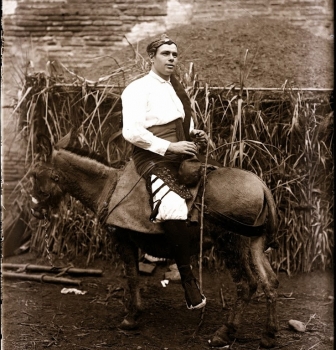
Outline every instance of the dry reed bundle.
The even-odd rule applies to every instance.
[[[332,194],[333,172],[332,145],[332,114],[329,101],[330,96],[325,93],[299,92],[288,89],[264,92],[243,90],[244,76],[240,82],[240,89],[213,90],[207,85],[200,87],[192,63],[189,71],[179,76],[190,97],[196,126],[205,129],[211,119],[211,135],[210,156],[225,166],[241,167],[259,175],[272,190],[279,213],[279,235],[280,247],[278,251],[273,251],[270,257],[275,270],[283,269],[290,273],[301,271],[307,272],[317,268],[324,269],[333,265],[333,205]],[[120,96],[123,85],[127,84],[125,72],[135,71],[133,78],[141,75],[149,68],[141,56],[136,56],[135,66],[121,69],[97,82],[90,82],[59,66],[49,75],[40,73],[26,77],[19,111],[21,132],[27,139],[27,168],[35,162],[37,153],[34,136],[38,133],[47,133],[54,142],[73,129],[76,141],[74,145],[100,156],[112,166],[121,167],[129,159],[131,148],[121,137],[121,111]],[[111,256],[111,243],[105,231],[101,230],[94,216],[72,198],[64,202],[48,227],[48,244],[52,252],[58,255],[66,254],[72,256],[86,253],[88,262],[97,256],[106,258]],[[30,224],[32,232],[31,248],[45,253],[45,235],[41,224],[32,220]],[[21,192],[20,200],[24,202],[29,200],[26,190]],[[30,182],[23,178],[21,185],[24,190]]]
[[[195,75],[192,68],[185,76],[184,82],[190,95],[197,127],[204,128],[211,115],[212,148],[210,155],[224,166],[239,167],[252,171],[261,177],[272,190],[277,206],[280,220],[279,225],[279,235],[280,247],[278,251],[273,251],[271,257],[273,267],[277,270],[286,270],[288,274],[299,271],[308,272],[316,268],[324,269],[332,266],[334,241],[333,232],[333,113],[330,106],[330,93],[284,90],[262,92],[231,88],[215,93],[207,86],[200,88],[195,83]]]
[[[124,82],[125,70],[121,70],[103,79],[99,83],[105,83],[103,88],[92,86],[92,82],[86,80],[73,73],[55,61],[52,66],[48,64],[48,74],[42,73],[27,76],[22,94],[24,98],[20,104],[20,123],[21,135],[26,139],[27,145],[26,157],[27,173],[34,164],[38,156],[35,136],[40,133],[48,135],[54,143],[70,131],[73,131],[73,141],[72,147],[79,149],[101,161],[114,167],[122,167],[129,159],[131,147],[121,136],[121,125],[120,80]],[[43,225],[33,219],[31,223],[32,227],[31,249],[45,254],[47,244],[51,252],[58,256],[66,254],[70,257],[85,253],[88,262],[98,256],[106,258],[112,255],[111,243],[105,231],[101,229],[94,215],[72,198],[68,198],[61,206],[50,222],[46,239]],[[22,187],[21,200],[29,202],[29,180],[25,177],[20,185]]]

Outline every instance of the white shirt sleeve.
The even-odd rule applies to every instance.
[[[165,154],[170,144],[170,142],[155,136],[145,128],[148,93],[146,89],[135,81],[127,87],[125,89],[121,96],[122,102],[123,126],[122,133],[125,139],[131,143],[139,147],[161,155]]]

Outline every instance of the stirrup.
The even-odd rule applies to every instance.
[[[202,302],[195,306],[189,306],[187,302],[186,303],[187,309],[191,310],[200,309],[204,307],[205,307],[206,303],[206,296],[205,298],[204,294],[201,294],[202,300]]]
[[[192,305],[188,305],[188,303],[186,300],[186,305],[189,310],[201,309],[201,308],[205,307],[206,303],[206,299],[205,295],[200,293],[200,294],[202,301],[198,304],[194,306]],[[198,290],[200,292],[199,284],[198,283],[196,279],[193,279]]]

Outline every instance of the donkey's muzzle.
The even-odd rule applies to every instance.
[[[35,210],[36,209],[31,208],[31,214],[36,218],[40,220],[44,219],[45,217],[45,215],[39,211]]]

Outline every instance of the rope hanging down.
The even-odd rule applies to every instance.
[[[203,247],[204,225],[204,205],[205,189],[207,174],[207,169],[209,152],[211,129],[210,116],[209,114],[207,129],[208,129],[207,138],[208,138],[207,143],[205,161],[203,177],[203,185],[201,203],[200,226],[200,236],[199,259],[199,283],[200,293],[203,294],[203,271],[202,267],[203,259]],[[203,322],[205,314],[205,307],[203,307],[201,312],[201,316],[200,321],[193,335],[195,337],[199,330]]]

